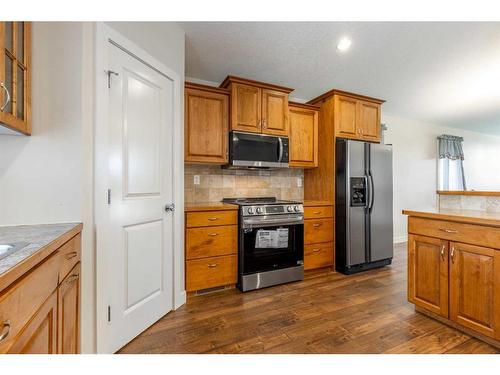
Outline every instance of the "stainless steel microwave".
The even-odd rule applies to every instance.
[[[236,168],[285,168],[289,166],[289,142],[288,137],[284,137],[252,133],[232,131],[230,134],[230,148],[229,167]]]

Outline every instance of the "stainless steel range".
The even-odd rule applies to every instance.
[[[280,201],[275,198],[265,198],[246,198],[242,199],[230,198],[224,198],[223,202],[239,205],[238,276],[238,288],[242,291],[247,291],[299,280],[303,279],[304,274],[303,261],[303,243],[304,229],[303,222],[304,218],[302,202]]]

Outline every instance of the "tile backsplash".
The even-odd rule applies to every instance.
[[[439,208],[444,209],[461,209],[481,211],[492,212],[500,212],[500,196],[482,196],[460,195],[439,195]]]
[[[274,170],[241,170],[223,169],[219,166],[203,165],[195,165],[185,164],[185,203],[192,203],[219,202],[224,198],[262,197],[266,196],[270,196],[285,200],[290,200],[303,201],[303,170],[290,168]],[[194,176],[199,176],[200,180],[198,185],[194,185]],[[300,187],[297,185],[300,180]]]

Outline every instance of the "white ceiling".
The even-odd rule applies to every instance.
[[[295,88],[292,97],[308,100],[332,88],[345,90],[385,99],[384,112],[390,114],[438,124],[500,135],[500,23],[470,23],[374,22],[370,23],[356,22],[349,23],[339,22],[184,22],[179,24],[186,31],[186,76],[219,83],[229,74],[275,83]],[[352,46],[345,54],[336,51],[336,43],[343,35],[352,38]]]

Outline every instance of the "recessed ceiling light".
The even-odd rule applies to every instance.
[[[345,37],[342,37],[337,45],[337,49],[342,52],[343,52],[349,49],[352,43],[352,42],[349,38]]]

